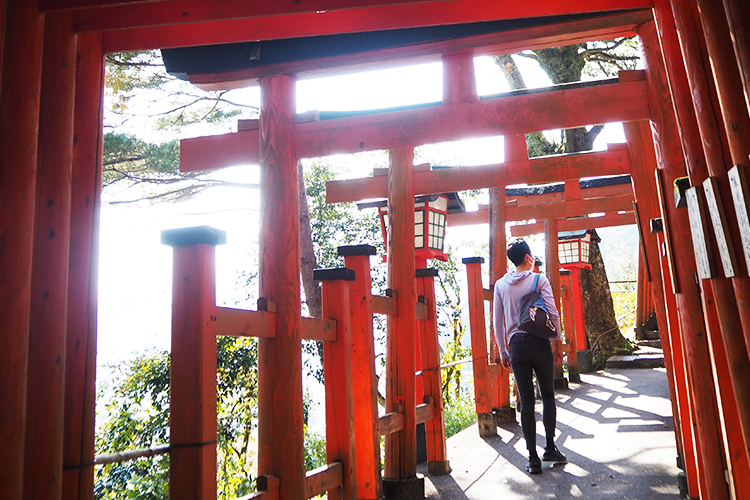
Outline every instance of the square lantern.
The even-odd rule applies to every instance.
[[[449,198],[444,194],[437,194],[433,195],[415,197],[414,225],[415,237],[415,251],[417,258],[447,260],[444,250],[444,242],[449,202]],[[388,219],[388,206],[379,206],[381,227],[387,250],[388,239],[387,235]]]
[[[562,232],[558,234],[558,248],[559,264],[563,267],[567,268],[574,267],[581,267],[590,268],[589,260],[591,237],[591,231],[585,230],[580,231]]]

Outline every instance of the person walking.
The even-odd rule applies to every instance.
[[[544,276],[533,272],[534,258],[526,241],[519,239],[508,245],[507,257],[515,266],[515,271],[507,273],[494,284],[494,329],[500,352],[500,362],[504,368],[513,371],[520,400],[521,425],[529,454],[529,460],[525,470],[531,474],[540,474],[542,461],[564,463],[568,460],[558,449],[554,442],[556,426],[556,407],[554,395],[554,363],[550,339],[533,335],[519,328],[519,304],[524,296],[535,290],[540,294],[558,340],[561,340],[560,320],[549,280]],[[541,460],[537,454],[536,441],[535,398],[532,375],[532,370],[536,375],[543,404],[543,420],[546,436],[546,446]]]

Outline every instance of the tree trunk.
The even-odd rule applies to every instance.
[[[308,311],[310,317],[318,318],[322,317],[322,294],[321,289],[314,280],[313,276],[313,272],[317,267],[317,260],[314,251],[311,226],[302,163],[298,161],[299,177],[300,217],[300,230],[301,270],[301,279]]]
[[[592,270],[583,269],[580,275],[583,298],[584,317],[589,346],[593,356],[595,369],[601,367],[606,363],[607,358],[619,349],[628,349],[629,345],[626,339],[621,335],[614,312],[614,307],[609,284],[600,250],[597,242],[592,240],[589,253]]]

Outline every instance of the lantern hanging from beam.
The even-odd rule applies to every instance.
[[[415,197],[414,223],[415,233],[415,255],[419,258],[447,261],[447,256],[444,252],[444,242],[449,200],[447,196],[442,194]],[[387,250],[388,206],[379,207],[381,227]]]
[[[457,193],[446,193],[420,196],[415,197],[414,220],[414,226],[415,256],[419,259],[427,260],[432,259],[447,261],[448,257],[444,250],[444,242],[448,213],[465,212],[465,208]],[[384,239],[387,252],[388,236],[388,208],[386,199],[381,201],[361,203],[357,204],[360,209],[376,207],[378,208],[382,234]]]

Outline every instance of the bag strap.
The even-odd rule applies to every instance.
[[[535,273],[534,281],[533,283],[532,292],[537,292],[537,286],[540,274],[539,273]]]

